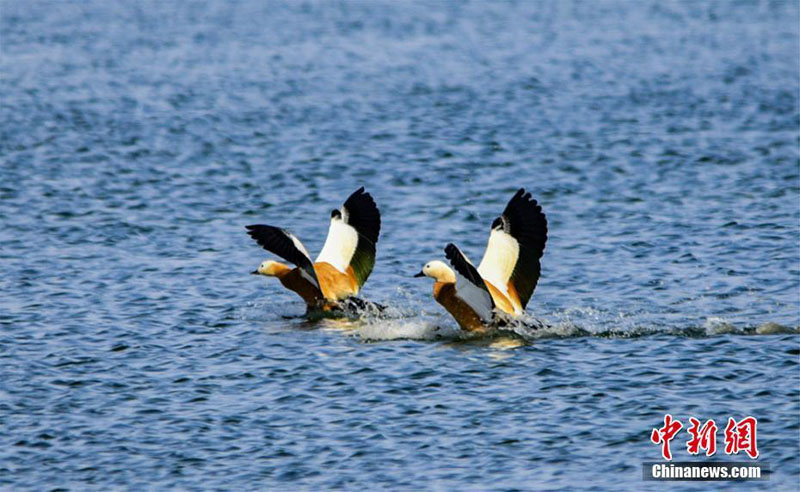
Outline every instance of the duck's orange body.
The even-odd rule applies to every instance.
[[[284,269],[276,273],[279,280],[284,287],[298,294],[305,302],[309,306],[315,306],[320,304],[324,299],[317,288],[308,280],[302,276],[302,271],[298,268],[291,268],[284,265]]]
[[[358,283],[352,268],[348,266],[346,273],[342,273],[329,263],[323,262],[314,263],[314,270],[317,276],[322,293],[325,299],[332,301],[338,301],[358,293],[359,289]]]
[[[275,262],[274,273],[284,287],[298,294],[309,307],[320,308],[324,309],[327,305],[354,295],[358,293],[358,284],[350,267],[347,273],[342,273],[328,263],[323,262],[315,263],[314,268],[320,287],[319,289],[303,275],[301,268],[294,268]]]
[[[498,289],[493,285],[487,281],[484,281],[494,302],[496,307],[497,308],[504,312],[512,314],[514,313],[514,309],[512,304],[510,300]]]
[[[485,331],[486,327],[476,312],[465,302],[456,295],[456,291],[455,284],[450,282],[437,282],[434,283],[433,292],[434,297],[438,303],[442,305],[453,317],[462,329],[469,331]]]
[[[519,313],[522,309],[520,300],[515,288],[511,282],[508,283],[507,288],[508,295],[505,294],[491,283],[484,279],[484,281],[495,304],[496,308],[508,314],[515,315]]]

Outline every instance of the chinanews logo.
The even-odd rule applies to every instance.
[[[767,480],[770,472],[768,464],[763,462],[698,462],[657,463],[656,462],[643,463],[643,479],[648,480]],[[739,420],[729,417],[723,432],[724,438],[723,452],[727,455],[744,455],[755,461],[759,456],[757,441],[757,418],[747,415]],[[686,429],[688,436],[685,448],[689,456],[696,456],[702,453],[709,457],[717,453],[717,436],[719,428],[713,419],[709,419],[704,422],[694,417],[690,417]],[[671,414],[665,414],[662,427],[652,429],[650,440],[654,445],[659,445],[662,458],[668,462],[673,460],[671,444],[684,427],[683,423],[673,418]]]

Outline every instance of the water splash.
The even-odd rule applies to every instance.
[[[466,338],[465,333],[454,326],[427,320],[409,320],[405,319],[395,320],[379,320],[367,323],[358,328],[358,333],[363,341],[377,341],[411,339],[416,340],[456,340]]]
[[[719,317],[709,317],[702,326],[668,327],[662,326],[646,326],[635,323],[635,318],[628,315],[623,316],[630,322],[627,326],[605,321],[580,324],[568,319],[552,320],[526,315],[503,327],[492,329],[485,333],[470,333],[460,330],[452,320],[445,316],[438,318],[427,315],[420,316],[388,318],[381,315],[354,322],[354,330],[363,341],[416,340],[440,340],[463,341],[488,340],[486,341],[511,340],[519,341],[523,345],[546,339],[591,337],[602,338],[638,338],[651,336],[666,335],[695,338],[701,338],[726,335],[755,335],[800,334],[800,327],[794,328],[774,323],[766,323],[756,326],[738,327]]]

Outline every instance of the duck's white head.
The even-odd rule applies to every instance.
[[[453,283],[456,281],[455,272],[443,262],[438,260],[434,260],[425,264],[420,272],[415,275],[415,277],[421,277],[425,276],[433,278],[438,282]]]
[[[288,268],[287,266],[275,261],[271,260],[265,260],[260,264],[256,270],[251,272],[251,274],[256,275],[273,276],[277,276],[281,272]]]

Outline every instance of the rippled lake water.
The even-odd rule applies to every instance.
[[[798,2],[257,2],[38,2],[3,0],[0,8],[0,489],[424,489],[521,490],[546,488],[661,489],[641,479],[641,462],[660,460],[660,449],[648,439],[667,411],[680,420],[757,416],[760,458],[774,469],[769,482],[749,486],[793,490],[800,476],[800,336],[800,174],[798,170]],[[481,340],[464,340],[432,297],[430,281],[411,278],[451,240],[479,259],[492,220],[518,186],[527,187],[543,205],[551,227],[540,281],[528,310],[552,328]],[[303,320],[301,302],[274,282],[248,275],[268,255],[245,235],[244,224],[267,223],[289,227],[314,252],[322,246],[330,210],[362,184],[374,195],[384,216],[377,265],[362,295],[390,306],[390,315],[357,321]],[[690,459],[682,436],[672,443],[677,459]]]

